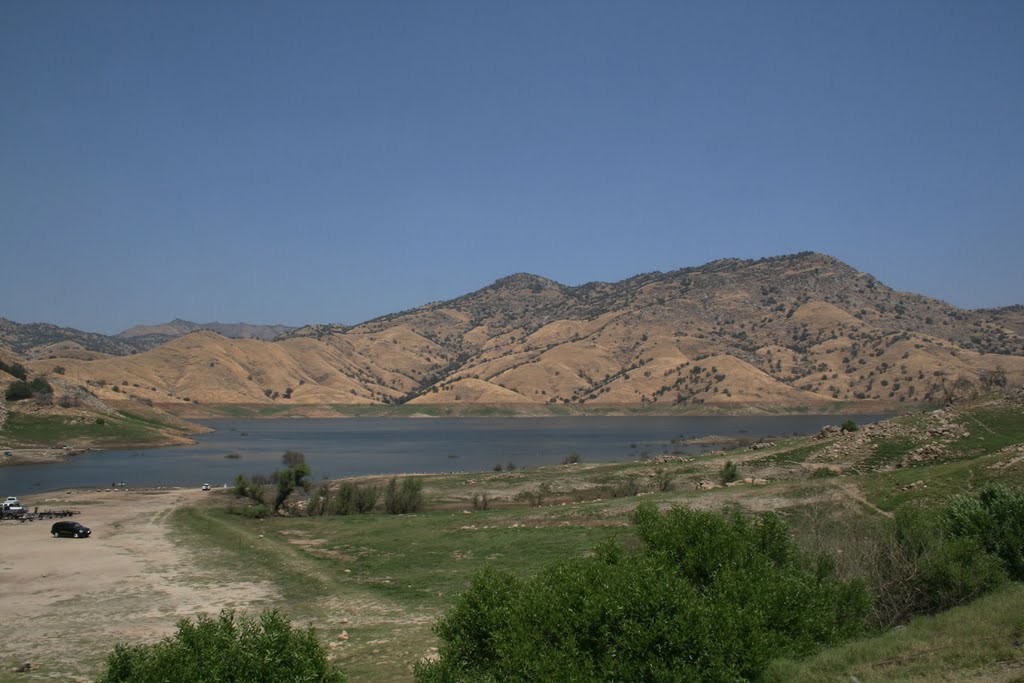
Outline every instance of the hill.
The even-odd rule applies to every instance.
[[[34,323],[22,324],[0,317],[0,345],[27,358],[50,358],[63,357],[62,353],[73,347],[85,351],[113,355],[128,355],[136,353],[141,349],[131,343],[98,333],[85,332],[74,328],[62,327],[46,323]]]
[[[61,358],[69,378],[88,384],[104,399],[134,397],[164,404],[335,404],[558,405],[593,411],[625,407],[670,411],[828,410],[877,409],[945,399],[955,392],[970,394],[998,383],[1024,383],[1024,318],[1019,307],[971,311],[920,295],[899,292],[827,255],[803,253],[757,260],[727,259],[667,273],[647,273],[616,283],[591,283],[572,287],[529,274],[512,275],[465,296],[378,318],[355,326],[322,325],[299,328],[274,341],[229,339],[210,331],[193,332],[131,357]],[[46,373],[48,364],[36,360],[33,371]]]
[[[180,319],[175,319],[167,323],[149,326],[143,325],[135,326],[116,335],[117,338],[128,340],[134,346],[141,349],[150,349],[174,339],[199,330],[210,330],[228,338],[272,340],[297,328],[283,325],[259,325],[244,323],[222,323],[218,322],[198,323]]]

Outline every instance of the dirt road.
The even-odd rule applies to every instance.
[[[4,617],[3,636],[0,640],[0,680],[92,680],[116,641],[154,640],[173,631],[176,620],[202,613],[215,614],[223,608],[260,609],[273,598],[271,586],[231,581],[229,577],[205,575],[193,565],[187,549],[174,545],[166,520],[174,508],[212,494],[196,490],[172,490],[155,492],[80,492],[40,495],[21,500],[26,507],[78,509],[82,514],[73,518],[92,529],[91,539],[51,538],[51,520],[0,523],[0,603]],[[12,667],[31,661],[35,669],[29,674],[11,674]]]

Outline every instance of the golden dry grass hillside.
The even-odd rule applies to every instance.
[[[953,393],[974,393],[1004,382],[1013,385],[1024,383],[1024,311],[1023,307],[970,311],[916,294],[901,293],[831,257],[812,252],[752,261],[729,259],[667,273],[643,274],[618,283],[591,283],[571,288],[533,275],[515,274],[462,297],[379,318],[356,326],[322,325],[304,327],[276,340],[229,339],[210,331],[194,332],[133,356],[96,353],[78,344],[53,340],[23,355],[34,374],[47,374],[59,365],[67,380],[86,385],[103,400],[131,399],[158,404],[569,404],[579,407],[647,406],[655,410],[791,410],[896,406],[945,400]]]

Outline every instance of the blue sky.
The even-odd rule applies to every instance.
[[[20,322],[43,321],[104,332],[181,317],[202,322],[351,322],[467,293],[511,272],[531,272],[571,285],[693,265],[726,256],[750,258],[809,250],[829,253],[901,290],[920,292],[971,308],[1024,302],[1024,3],[987,1],[683,2],[523,1],[139,2],[6,0],[0,20],[0,315]]]

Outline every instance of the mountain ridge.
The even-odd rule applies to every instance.
[[[462,296],[379,317],[356,325],[310,325],[291,330],[272,341],[227,338],[208,331],[195,331],[133,356],[66,359],[67,373],[100,390],[164,403],[481,404],[553,404],[581,406],[652,406],[675,410],[706,409],[738,410],[752,405],[774,410],[832,406],[869,401],[896,404],[936,401],[957,378],[976,387],[1000,377],[1012,383],[1024,383],[1024,306],[968,311],[919,294],[898,292],[831,256],[810,252],[759,259],[720,259],[703,265],[637,275],[618,282],[592,282],[571,286],[526,273],[512,274]],[[47,371],[39,360],[33,370]]]

